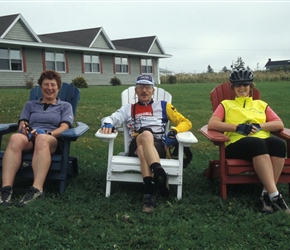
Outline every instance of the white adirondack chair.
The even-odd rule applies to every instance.
[[[129,131],[124,123],[123,129],[124,139],[124,152],[119,153],[118,155],[114,155],[114,139],[117,137],[118,133],[107,134],[103,134],[98,131],[95,134],[95,136],[109,142],[106,184],[106,197],[110,196],[111,190],[111,181],[128,182],[135,182],[142,183],[143,179],[140,170],[140,162],[138,157],[127,157],[129,149]],[[177,139],[179,143],[179,155],[178,159],[161,159],[161,164],[168,176],[169,180],[169,185],[177,185],[177,199],[182,199],[183,171],[183,152],[184,147],[198,142],[197,138],[190,132],[177,133]],[[121,96],[123,105],[136,102],[135,97],[135,87],[132,86],[122,92]],[[155,87],[154,97],[153,98],[155,101],[160,100],[164,100],[171,103],[172,97],[170,94],[163,89]],[[169,128],[169,121],[167,127],[167,132]]]

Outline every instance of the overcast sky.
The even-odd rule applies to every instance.
[[[254,70],[258,68],[262,70],[270,57],[273,61],[290,59],[290,1],[175,1],[85,1],[12,1],[6,1],[0,0],[0,16],[21,13],[36,34],[40,34],[91,28],[102,27],[111,40],[156,35],[166,53],[172,55],[172,58],[160,59],[160,67],[176,72],[195,73],[205,72],[209,64],[215,72],[219,72],[225,66],[230,70],[231,63],[241,57],[247,66]]]

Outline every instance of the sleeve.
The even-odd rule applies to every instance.
[[[19,119],[19,122],[23,120],[25,121],[29,121],[30,119],[30,113],[31,107],[30,109],[31,104],[30,106],[30,101],[26,102],[26,103],[23,108]]]
[[[266,120],[267,122],[274,121],[281,121],[280,117],[269,107],[271,106],[267,106],[266,111]]]
[[[166,105],[166,114],[169,120],[173,123],[175,127],[172,128],[178,132],[176,133],[189,131],[192,127],[192,125],[191,121],[186,118],[180,113],[177,110],[172,104],[168,103]]]
[[[123,123],[127,118],[129,113],[130,115],[131,113],[131,104],[128,104],[123,106],[115,112],[111,114],[112,115],[106,117],[102,119],[102,125],[103,127],[104,123],[108,123],[112,124],[115,128],[121,127]]]
[[[63,102],[63,106],[62,111],[60,124],[62,123],[66,123],[71,127],[72,127],[74,119],[73,110],[72,111],[72,106],[71,104],[67,102]]]
[[[222,120],[224,120],[225,116],[224,108],[222,104],[219,104],[218,106],[212,115],[213,116],[217,116]]]

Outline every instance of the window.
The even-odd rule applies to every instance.
[[[46,69],[55,70],[59,72],[65,72],[65,58],[64,53],[58,52],[47,52],[45,53],[46,59]]]
[[[95,55],[84,55],[84,64],[85,72],[100,72],[100,67],[99,56]]]
[[[19,49],[0,48],[0,70],[18,71],[22,71],[22,57],[21,50]]]
[[[127,73],[129,72],[128,59],[129,58],[121,57],[115,57],[115,63],[116,73]]]
[[[148,73],[152,74],[153,73],[152,60],[153,59],[141,59],[142,74],[143,73]]]

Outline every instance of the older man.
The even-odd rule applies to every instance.
[[[158,188],[161,196],[169,196],[169,190],[168,179],[166,174],[160,163],[160,158],[166,158],[165,144],[168,146],[176,142],[176,133],[183,132],[190,130],[192,126],[191,122],[176,110],[176,108],[166,101],[153,101],[154,89],[154,81],[151,75],[141,75],[137,77],[135,91],[138,101],[134,104],[129,104],[125,105],[109,116],[102,119],[101,132],[107,134],[114,132],[115,127],[120,127],[125,121],[129,129],[130,137],[129,156],[139,157],[140,161],[140,166],[143,179],[145,194],[143,198],[143,203],[142,212],[148,213],[153,212],[156,206],[154,194],[154,185]],[[165,133],[166,124],[170,121],[175,125],[166,136]]]

